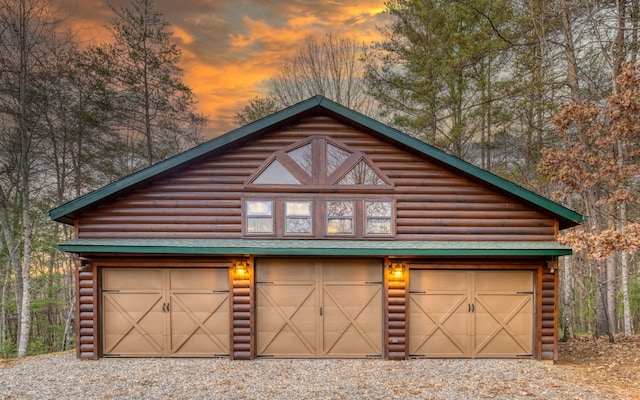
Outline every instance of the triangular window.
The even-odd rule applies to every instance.
[[[286,154],[292,158],[309,176],[312,174],[313,163],[312,162],[312,147],[311,142],[305,145],[293,150],[287,152]]]
[[[300,183],[278,160],[274,160],[253,182],[255,184],[274,184],[295,185],[299,185]]]
[[[360,160],[344,177],[338,184],[341,185],[371,185],[373,186],[386,185],[386,183],[372,168],[366,161]]]
[[[327,162],[326,166],[327,168],[327,176],[329,176],[348,159],[351,154],[348,152],[330,143],[327,143]]]

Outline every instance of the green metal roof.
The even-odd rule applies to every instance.
[[[63,251],[75,253],[116,253],[206,255],[267,255],[290,256],[294,255],[309,256],[485,256],[556,256],[571,255],[571,248],[561,246],[556,242],[518,242],[476,241],[472,242],[460,241],[449,242],[441,241],[394,241],[382,240],[370,241],[342,240],[289,240],[267,239],[76,239],[59,244],[59,248]]]
[[[316,96],[281,111],[220,136],[184,152],[130,175],[62,205],[48,212],[49,218],[72,225],[74,213],[84,208],[169,170],[189,162],[208,153],[258,133],[277,128],[289,122],[302,118],[310,113],[320,111],[337,118],[346,123],[371,131],[396,143],[404,145],[437,161],[500,189],[553,214],[558,218],[562,229],[574,226],[586,220],[586,217],[509,181],[451,155],[410,136],[321,96]]]

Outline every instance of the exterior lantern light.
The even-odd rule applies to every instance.
[[[238,261],[234,262],[233,270],[234,274],[234,276],[242,278],[246,277],[249,273],[249,268],[247,262],[243,260],[244,261]]]
[[[403,263],[392,263],[391,266],[391,274],[393,278],[399,280],[403,278],[405,270],[405,267]]]

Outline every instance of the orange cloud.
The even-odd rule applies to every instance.
[[[266,94],[266,82],[277,73],[281,62],[295,55],[308,36],[320,37],[328,32],[347,36],[365,43],[380,39],[376,28],[381,24],[380,14],[384,9],[384,0],[371,0],[300,2],[296,0],[272,2],[267,3],[260,0],[224,0],[213,2],[186,0],[177,3],[167,0],[157,0],[155,6],[170,23],[174,39],[182,50],[181,66],[184,72],[183,80],[193,91],[198,101],[198,111],[208,116],[211,122],[206,136],[214,136],[233,129],[232,117],[255,96]],[[86,43],[99,43],[110,39],[104,26],[110,23],[111,13],[105,1],[58,0],[72,13],[71,24],[78,29],[78,36]],[[127,0],[111,0],[118,7],[127,5]]]

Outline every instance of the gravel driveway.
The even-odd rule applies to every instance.
[[[416,360],[402,361],[364,360],[278,360],[232,361],[225,359],[103,359],[96,361],[80,361],[71,353],[32,357],[0,365],[0,397],[4,399],[247,399],[526,399],[611,399],[618,398],[589,387],[577,386],[570,370],[531,360]]]

